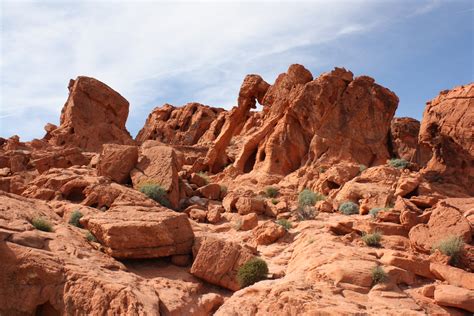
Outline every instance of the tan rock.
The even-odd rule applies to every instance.
[[[198,192],[204,197],[211,200],[217,200],[220,198],[221,190],[221,186],[218,184],[214,183],[210,183],[198,189],[197,192]]]
[[[208,212],[204,210],[196,208],[192,208],[189,212],[189,217],[194,220],[200,222],[204,222],[206,221]]]
[[[231,290],[236,291],[240,288],[236,278],[237,272],[239,267],[254,257],[254,253],[248,249],[243,247],[236,243],[230,242],[215,238],[208,237],[201,241],[196,252],[197,254],[195,258],[190,273],[208,282]]]
[[[135,146],[131,146],[111,144],[105,144],[100,155],[97,167],[97,173],[101,176],[106,176],[118,183],[124,183],[130,179],[130,172],[135,166],[138,160],[138,148]]]
[[[207,213],[207,218],[208,222],[214,224],[218,223],[221,219],[221,212],[220,208],[214,207],[216,208],[211,208]]]
[[[238,198],[237,202],[235,204],[235,209],[236,207],[238,213],[242,215],[245,215],[251,213],[261,214],[265,212],[265,204],[263,199],[254,198],[250,197],[245,197],[243,196]]]
[[[436,263],[430,263],[430,270],[436,278],[441,280],[446,281],[451,285],[462,287],[467,289],[474,290],[474,274],[470,273],[458,268],[452,267],[448,265]]]
[[[456,307],[474,313],[474,291],[458,287],[451,285],[437,285],[434,292],[434,299],[436,303],[440,305],[447,306]]]
[[[80,220],[84,227],[93,233],[93,234],[105,248],[107,254],[115,258],[154,258],[179,254],[186,254],[191,253],[191,249],[194,239],[193,231],[189,222],[185,214],[168,211],[163,208],[157,208],[153,210],[139,211],[123,207],[120,209],[111,209],[106,212],[84,217]]]
[[[253,235],[258,245],[268,245],[273,243],[286,234],[286,230],[281,226],[272,221],[268,221],[258,226],[253,229]]]
[[[239,230],[245,231],[250,230],[254,228],[258,225],[258,218],[256,214],[254,213],[250,213],[240,217],[238,221],[240,221],[239,224]]]

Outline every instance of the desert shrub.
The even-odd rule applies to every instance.
[[[371,208],[373,209],[369,210],[369,214],[374,218],[376,218],[378,213],[383,210],[387,210],[388,208],[379,207],[377,208]]]
[[[243,225],[243,223],[242,219],[238,219],[234,224],[233,226],[236,231],[239,231],[240,230],[242,225]]]
[[[389,165],[395,168],[400,169],[405,169],[409,164],[409,162],[407,160],[403,159],[390,159],[388,162]]]
[[[432,251],[438,249],[442,253],[450,257],[449,263],[453,265],[457,264],[463,252],[465,243],[464,243],[463,239],[457,236],[450,236],[441,240],[432,247]]]
[[[280,219],[276,221],[277,224],[282,226],[283,227],[288,231],[292,226],[291,222],[286,219]]]
[[[86,239],[90,242],[97,242],[97,240],[95,236],[89,231],[87,231],[86,234]]]
[[[328,170],[324,167],[320,167],[319,170],[319,171],[321,174],[326,172]]]
[[[314,207],[309,205],[305,205],[307,206],[298,207],[297,212],[297,216],[298,220],[302,221],[305,220],[310,220],[315,219],[318,213]]]
[[[53,230],[52,224],[46,219],[41,217],[36,218],[32,219],[31,224],[38,230],[39,230],[47,232],[52,232]]]
[[[268,268],[267,263],[263,260],[259,258],[253,258],[247,262],[238,269],[237,278],[239,285],[243,288],[251,285],[259,281],[266,279],[268,272]]]
[[[69,224],[70,224],[79,228],[82,228],[82,226],[80,223],[80,218],[84,217],[83,216],[83,214],[79,211],[77,210],[73,212],[72,213],[69,220]]]
[[[305,190],[301,191],[298,197],[298,203],[300,207],[309,206],[313,206],[315,205],[317,201],[325,200],[326,197],[322,194],[316,193],[308,189],[303,189]]]
[[[377,231],[371,234],[367,234],[363,235],[361,239],[364,241],[367,246],[372,247],[378,247],[380,246],[380,242],[382,238],[382,233]]]
[[[271,201],[272,204],[275,205],[279,203],[280,202],[276,199],[274,197]]]
[[[197,173],[197,174],[205,180],[206,184],[209,184],[210,180],[208,175],[207,174],[207,173],[201,171]]]
[[[339,207],[339,211],[344,214],[347,215],[359,214],[359,208],[357,204],[353,202],[349,201],[342,203]]]
[[[227,194],[228,190],[227,186],[223,185],[220,185],[220,187],[221,193],[226,194]]]
[[[153,183],[144,183],[146,184],[142,184],[139,188],[139,191],[143,193],[152,199],[164,206],[170,208],[171,205],[167,197],[167,193],[165,189],[161,186],[157,184]]]
[[[270,198],[274,198],[278,195],[279,191],[279,189],[275,187],[271,186],[265,188],[265,195]]]
[[[368,169],[366,168],[368,167],[362,164],[360,164],[359,167],[359,171],[361,174],[364,170]]]
[[[381,266],[377,266],[373,268],[371,272],[372,280],[372,284],[374,285],[380,283],[382,283],[388,280],[388,276]]]

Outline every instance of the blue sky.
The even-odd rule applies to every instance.
[[[20,135],[23,140],[43,137],[46,122],[58,124],[61,109],[67,98],[68,79],[83,75],[95,77],[121,93],[131,104],[127,127],[134,137],[142,126],[148,114],[154,107],[167,103],[179,106],[192,101],[229,109],[235,104],[242,79],[249,73],[259,73],[269,84],[292,63],[301,63],[316,76],[337,66],[349,69],[356,75],[368,75],[397,94],[401,100],[396,116],[409,116],[420,119],[426,102],[443,90],[474,81],[474,2],[469,0],[437,1],[426,0],[306,1],[215,2],[103,1],[41,1],[34,2],[1,0],[0,119],[0,137]]]

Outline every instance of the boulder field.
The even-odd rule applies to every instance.
[[[444,91],[427,103],[421,122],[411,118],[394,118],[399,101],[397,95],[368,76],[357,76],[341,67],[315,77],[304,66],[293,64],[271,84],[255,73],[244,77],[234,108],[227,110],[194,102],[178,107],[166,104],[153,110],[134,140],[126,128],[130,103],[117,92],[96,79],[82,76],[68,82],[69,96],[61,112],[60,125],[46,124],[44,138],[22,142],[19,136],[0,138],[0,315],[471,315],[474,311],[474,83]]]

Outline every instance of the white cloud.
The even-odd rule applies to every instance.
[[[223,2],[176,3],[133,1],[108,1],[82,2],[75,4],[56,2],[24,2],[2,1],[1,62],[0,136],[6,137],[15,133],[27,139],[43,136],[42,126],[53,117],[57,124],[61,107],[66,99],[68,80],[79,75],[95,77],[111,86],[131,102],[131,118],[143,116],[142,123],[150,109],[150,103],[176,99],[201,102],[217,106],[231,106],[235,101],[240,83],[245,73],[259,73],[270,82],[292,62],[300,62],[304,55],[300,48],[336,40],[349,35],[367,31],[393,16],[408,12],[408,2],[398,6],[395,2],[364,1],[252,2]],[[135,133],[138,122],[129,122]],[[282,54],[290,54],[283,58],[277,57]],[[387,6],[395,8],[387,11]]]

